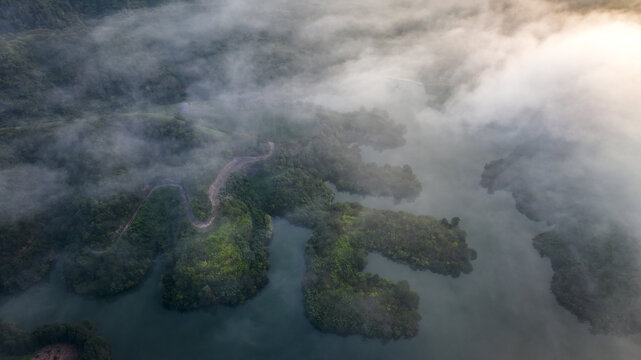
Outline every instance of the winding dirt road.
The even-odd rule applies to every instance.
[[[211,212],[209,218],[203,222],[197,220],[192,211],[189,205],[189,197],[186,191],[182,185],[174,180],[168,179],[162,181],[149,190],[145,196],[140,202],[126,224],[116,231],[116,240],[120,238],[129,228],[137,216],[145,202],[156,190],[166,187],[174,187],[178,189],[182,198],[185,211],[191,224],[198,229],[204,229],[210,226],[215,220],[217,208],[219,204],[218,195],[220,191],[228,180],[232,173],[239,171],[248,166],[257,162],[270,158],[273,154],[275,147],[274,142],[267,142],[269,149],[267,153],[261,156],[246,156],[233,158],[219,173],[208,189],[208,194],[211,205]],[[89,250],[95,254],[105,253],[106,249],[102,250]]]

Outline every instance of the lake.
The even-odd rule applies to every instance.
[[[282,219],[274,219],[274,237],[270,247],[269,284],[254,298],[236,308],[219,308],[214,312],[203,311],[184,313],[166,310],[161,306],[159,284],[163,264],[158,261],[151,275],[139,288],[108,300],[86,299],[68,292],[60,280],[61,269],[57,266],[49,280],[21,294],[0,299],[0,317],[29,329],[48,322],[91,320],[108,340],[115,360],[172,359],[490,359],[633,359],[641,353],[641,339],[637,337],[624,338],[591,334],[586,324],[579,323],[575,317],[557,304],[550,290],[552,271],[548,260],[540,257],[531,244],[532,237],[548,228],[544,224],[531,222],[516,211],[510,194],[502,192],[490,195],[478,185],[484,164],[505,154],[480,138],[458,131],[448,131],[446,124],[416,125],[415,131],[408,132],[408,144],[401,149],[379,153],[367,148],[362,149],[367,161],[411,164],[425,190],[415,202],[394,204],[390,199],[337,194],[337,201],[359,201],[369,207],[407,211],[441,217],[461,216],[461,227],[468,232],[467,243],[479,253],[472,273],[456,279],[426,272],[417,272],[375,254],[370,255],[367,270],[392,280],[407,280],[420,297],[419,309],[422,319],[418,336],[412,339],[385,343],[356,336],[346,337],[320,333],[309,324],[303,314],[301,281],[305,267],[303,253],[310,231],[290,224]]]

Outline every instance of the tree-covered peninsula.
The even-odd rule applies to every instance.
[[[20,292],[44,279],[57,260],[62,263],[63,280],[69,290],[83,296],[110,297],[134,289],[144,281],[158,258],[165,264],[160,286],[163,306],[183,311],[222,305],[237,306],[252,298],[268,283],[269,253],[272,217],[281,217],[315,232],[306,250],[307,270],[303,286],[306,315],[318,329],[332,333],[390,339],[415,336],[418,326],[418,297],[404,281],[396,284],[363,271],[368,251],[414,268],[452,276],[470,272],[474,252],[468,249],[457,219],[450,221],[405,213],[367,209],[357,204],[334,204],[334,190],[389,198],[397,202],[415,200],[423,188],[408,164],[370,164],[360,156],[363,145],[379,151],[403,146],[405,129],[380,110],[338,112],[307,104],[266,101],[242,98],[227,102],[224,91],[238,79],[223,70],[237,51],[250,48],[254,65],[245,78],[264,87],[300,73],[306,62],[313,61],[314,50],[294,47],[294,34],[246,30],[201,39],[168,57],[152,52],[163,47],[161,38],[142,43],[124,29],[121,36],[89,36],[97,19],[115,11],[162,4],[164,0],[121,0],[105,1],[41,0],[28,2],[7,0],[0,10],[0,170],[6,183],[0,190],[8,205],[0,208],[0,295]],[[122,63],[118,60],[144,53],[144,58]],[[144,60],[157,56],[157,63]]]
[[[159,176],[144,181],[130,191],[97,198],[85,193],[77,193],[53,202],[50,211],[32,219],[47,226],[34,226],[40,235],[31,237],[32,247],[21,251],[24,241],[17,241],[27,233],[15,230],[16,223],[7,225],[1,234],[17,244],[5,253],[39,258],[60,251],[64,254],[63,277],[70,289],[80,294],[95,296],[112,296],[137,286],[145,279],[159,254],[167,265],[162,281],[162,302],[171,309],[191,310],[214,305],[238,305],[253,297],[267,284],[268,256],[267,247],[271,238],[271,216],[284,216],[292,222],[316,230],[307,252],[309,270],[304,287],[307,316],[319,329],[340,334],[357,334],[388,339],[413,336],[418,328],[417,297],[404,283],[394,284],[369,274],[362,274],[366,253],[373,251],[417,269],[455,276],[471,271],[472,252],[466,248],[464,232],[458,228],[458,220],[448,221],[402,213],[364,209],[358,205],[334,204],[330,182],[340,190],[367,195],[389,196],[399,201],[416,197],[422,188],[409,166],[381,166],[364,162],[358,146],[367,145],[380,149],[402,146],[404,129],[379,111],[344,114],[319,111],[302,123],[277,117],[267,118],[253,137],[224,141],[228,166],[250,158],[256,161],[231,173],[210,204],[206,176],[214,186],[215,174],[223,172],[223,166],[201,171],[198,179],[178,176],[170,181]],[[159,157],[157,161],[171,162],[221,140],[186,120],[174,118],[160,121],[173,125],[159,135],[142,132],[145,137],[184,139],[176,152]],[[323,271],[335,272],[322,263],[328,261],[324,251],[336,247],[329,231],[335,225],[339,213],[355,219],[340,237],[349,248],[337,258],[352,277],[333,277],[331,283],[308,280],[325,278]],[[40,268],[18,259],[4,273],[4,291],[23,288],[47,273],[50,265]],[[330,292],[341,290],[344,301],[358,298],[359,291],[374,295],[375,308],[356,306],[346,313],[340,307],[331,309]],[[364,316],[366,311],[381,316],[367,319],[365,327],[353,327],[355,316]],[[149,121],[149,115],[115,118],[125,124]],[[15,284],[16,272],[31,274],[32,280]],[[276,139],[273,151],[267,158],[264,139]],[[337,319],[350,320],[352,325],[344,327],[329,324]],[[194,226],[206,221],[208,213],[216,214],[209,226]],[[99,167],[86,171],[100,174],[105,170]],[[352,252],[356,257],[350,260],[342,256]],[[257,155],[229,157],[233,153]],[[68,157],[66,161],[74,165],[75,158]],[[87,135],[99,136],[90,130]]]
[[[534,221],[545,221],[554,228],[534,237],[533,244],[540,255],[549,258],[553,272],[551,290],[559,304],[567,309],[580,320],[589,323],[593,332],[600,333],[631,334],[641,332],[641,310],[636,299],[641,295],[641,266],[636,259],[641,250],[638,239],[630,229],[629,225],[601,213],[590,203],[594,196],[590,191],[578,186],[576,180],[565,176],[539,176],[555,172],[541,171],[541,158],[547,156],[565,160],[570,156],[564,146],[557,143],[548,143],[547,153],[533,150],[530,146],[520,147],[505,158],[491,162],[485,166],[481,183],[489,192],[503,190],[511,192],[518,211]],[[545,162],[554,164],[554,160]]]
[[[42,325],[30,332],[24,330],[11,323],[3,322],[0,318],[0,358],[11,360],[50,358],[58,359],[58,356],[65,359],[92,360],[111,360],[111,352],[108,344],[91,323],[86,321],[78,324],[58,323]]]
[[[339,204],[330,207],[325,219],[315,230],[306,248],[307,270],[303,284],[306,314],[314,326],[321,330],[343,335],[360,334],[370,338],[397,339],[416,335],[420,318],[417,309],[419,299],[416,293],[412,292],[405,281],[394,283],[371,273],[363,273],[367,260],[367,252],[377,252],[394,261],[422,270],[428,269],[433,272],[456,277],[462,272],[466,273],[472,270],[470,262],[477,255],[465,245],[465,233],[454,224],[426,216],[418,216],[403,212],[396,212],[367,209],[358,204]]]

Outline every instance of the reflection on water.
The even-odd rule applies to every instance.
[[[563,359],[635,359],[641,351],[638,339],[593,335],[568,312],[557,305],[549,289],[552,273],[548,261],[539,257],[531,245],[531,238],[546,227],[529,221],[515,211],[512,199],[505,193],[489,195],[477,185],[483,163],[494,158],[483,149],[477,148],[470,139],[457,139],[458,155],[441,149],[438,135],[426,140],[425,135],[439,131],[409,134],[409,145],[399,151],[376,153],[366,149],[365,155],[381,162],[410,163],[424,185],[424,191],[417,202],[394,204],[388,199],[362,198],[338,193],[337,201],[361,201],[365,206],[403,210],[442,217],[461,216],[461,225],[468,233],[468,242],[479,254],[472,273],[456,279],[426,272],[417,272],[371,253],[366,271],[375,272],[391,280],[408,280],[412,289],[420,294],[421,329],[417,338],[384,344],[379,341],[323,334],[312,328],[303,315],[301,284],[304,268],[303,250],[311,231],[290,225],[282,219],[275,219],[273,241],[270,247],[270,283],[257,297],[236,308],[220,308],[215,312],[182,313],[166,310],[160,305],[159,283],[161,264],[157,265],[149,279],[138,289],[107,301],[82,298],[66,291],[60,280],[60,269],[56,269],[49,282],[35,287],[22,294],[0,300],[0,317],[30,329],[46,322],[91,320],[108,339],[112,347],[114,359],[302,359]]]

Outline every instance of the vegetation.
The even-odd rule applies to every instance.
[[[175,251],[167,273],[162,278],[162,294],[164,306],[181,310],[190,310],[215,304],[237,305],[254,296],[267,282],[268,257],[267,246],[271,238],[271,217],[255,208],[250,208],[240,197],[231,197],[223,200],[220,205],[218,217],[212,231],[201,233],[189,241],[181,240]]]
[[[0,5],[0,33],[11,32],[16,32],[38,28],[57,29],[62,29],[70,26],[83,24],[83,21],[91,17],[99,16],[122,9],[157,5],[167,0],[32,0],[28,1],[14,0],[1,0]]]
[[[367,145],[379,150],[393,148],[403,145],[405,128],[395,123],[384,113],[376,111],[360,111],[342,115],[321,112],[309,123],[305,123],[307,128],[296,131],[280,143],[278,158],[280,169],[287,168],[301,169],[308,173],[310,177],[335,184],[336,190],[365,195],[389,196],[398,201],[403,199],[414,200],[423,188],[408,165],[400,166],[385,165],[381,166],[371,163],[365,163],[361,158],[359,145]],[[270,125],[276,129],[282,129],[282,125],[276,123]],[[267,129],[266,134],[272,133]]]
[[[544,221],[555,226],[554,230],[540,234],[533,239],[534,246],[541,255],[549,258],[554,272],[551,285],[551,290],[559,304],[582,320],[590,323],[593,332],[603,333],[631,334],[641,332],[641,312],[636,302],[641,294],[640,270],[637,259],[639,251],[638,239],[617,219],[607,219],[590,205],[580,201],[593,195],[577,189],[573,179],[557,178],[543,182],[528,179],[528,160],[533,154],[532,149],[518,149],[505,159],[498,160],[486,165],[481,184],[491,192],[498,190],[510,191],[516,203],[517,210],[534,221]],[[563,156],[562,150],[557,156]]]
[[[54,259],[51,248],[56,245],[49,241],[41,228],[34,226],[36,220],[23,220],[2,227],[0,231],[0,282],[0,293],[10,293],[25,289],[41,280],[51,269]]]
[[[75,293],[97,296],[115,295],[140,284],[150,269],[154,260],[161,251],[172,247],[175,240],[180,238],[189,236],[194,231],[185,216],[180,197],[174,189],[159,189],[146,201],[128,231],[120,237],[114,234],[113,230],[109,232],[116,240],[104,249],[98,250],[87,247],[83,247],[67,258],[64,264],[64,281]]]
[[[334,204],[323,224],[317,227],[306,248],[307,268],[303,284],[306,314],[314,326],[321,330],[342,335],[360,334],[366,337],[388,339],[410,338],[416,334],[420,317],[417,311],[418,296],[409,290],[409,285],[404,280],[396,284],[372,274],[363,274],[367,259],[367,252],[375,251],[395,261],[406,263],[417,269],[429,269],[433,271],[454,276],[471,271],[470,261],[474,256],[474,252],[466,248],[464,232],[456,227],[426,216],[417,216],[403,213],[366,209],[357,204]]]
[[[472,271],[470,260],[477,258],[474,249],[468,249],[465,241],[466,233],[458,227],[458,218],[454,218],[451,223],[444,219],[440,220],[427,216],[418,216],[403,212],[364,210],[354,225],[355,229],[352,236],[365,246],[368,251],[378,252],[396,262],[409,265],[412,269],[421,270],[429,270],[435,273],[457,277],[462,273],[468,273]]]
[[[625,11],[641,11],[641,3],[636,0],[567,0],[563,0],[559,2],[566,5],[569,9],[584,12],[599,9]]]
[[[143,280],[156,256],[163,253],[168,268],[162,279],[162,298],[164,306],[180,310],[191,310],[218,304],[235,306],[254,296],[267,282],[268,257],[267,246],[271,237],[271,216],[284,216],[294,223],[316,229],[315,250],[334,249],[330,255],[314,256],[308,250],[310,270],[306,279],[323,278],[328,272],[332,282],[305,282],[305,300],[308,317],[319,329],[340,334],[353,334],[390,339],[413,336],[418,328],[417,297],[405,282],[394,284],[375,275],[361,273],[369,251],[377,251],[393,260],[412,266],[454,276],[470,271],[471,252],[465,246],[465,233],[454,224],[423,216],[364,209],[357,205],[332,205],[334,194],[327,182],[333,182],[338,189],[363,194],[393,196],[396,200],[416,198],[422,187],[408,166],[380,166],[363,162],[355,143],[381,149],[402,145],[404,129],[393,122],[383,113],[363,111],[346,115],[318,112],[301,128],[293,121],[282,123],[282,117],[257,132],[260,138],[269,138],[273,129],[290,129],[281,134],[275,155],[252,170],[250,176],[234,175],[221,193],[217,219],[210,230],[196,232],[187,221],[179,194],[173,189],[159,190],[148,198],[129,230],[119,237],[116,233],[143,198],[142,193],[120,193],[102,201],[82,193],[73,196],[71,202],[54,206],[62,214],[76,214],[66,218],[67,226],[45,231],[67,240],[51,244],[48,254],[65,247],[69,252],[64,264],[64,281],[77,293],[95,296],[114,295],[136,286]],[[116,173],[160,163],[173,164],[208,142],[191,123],[177,117],[139,113],[134,115],[122,114],[110,126],[125,126],[144,140],[162,144],[161,149],[154,154],[154,162],[132,159],[116,164]],[[71,150],[64,157],[42,158],[37,161],[76,167],[85,180],[99,182],[106,173],[105,164],[94,166],[91,158],[77,157]],[[211,209],[207,197],[208,180],[216,173],[207,168],[199,178],[183,180],[194,194],[189,203],[199,218],[206,218]],[[335,226],[337,214],[353,217],[334,248],[330,240],[322,247],[319,239],[329,237],[328,230]],[[232,152],[265,152],[246,142]],[[99,122],[84,131],[90,139],[107,123]],[[26,233],[17,229],[13,252]],[[81,176],[67,180],[72,184],[82,184]],[[332,307],[331,304],[352,304],[352,307]],[[7,279],[15,279],[14,273],[7,272]],[[329,258],[338,263],[324,264]]]
[[[175,166],[184,162],[183,157],[212,139],[195,131],[192,125],[175,116],[148,113],[144,114],[126,114],[85,121],[75,125],[75,133],[68,135],[60,130],[66,125],[62,123],[45,127],[28,125],[13,127],[13,131],[0,138],[0,144],[11,150],[0,154],[0,163],[5,162],[3,175],[14,169],[26,169],[35,173],[33,183],[25,184],[15,181],[8,183],[19,192],[32,192],[33,188],[42,189],[42,196],[34,198],[36,209],[25,216],[19,213],[25,210],[9,206],[0,208],[0,292],[5,293],[19,291],[40,280],[49,270],[56,253],[65,248],[72,252],[72,258],[80,261],[86,269],[94,267],[94,262],[111,263],[120,259],[150,259],[156,251],[144,251],[144,256],[140,255],[141,242],[128,234],[118,247],[110,247],[110,251],[99,257],[89,251],[109,247],[114,240],[114,234],[128,219],[143,198],[144,188],[155,181],[153,177],[138,177],[139,172],[155,174],[154,168],[160,165]],[[121,155],[119,147],[108,133],[125,132],[138,141],[148,145],[138,149],[132,154]],[[201,188],[193,192],[195,214],[210,213],[206,189]],[[64,173],[56,179],[60,185],[50,187],[39,179],[52,173]],[[179,205],[174,212],[184,213]],[[113,293],[119,286],[104,293]],[[103,189],[105,187],[114,187],[119,190]],[[215,169],[205,169],[210,175]],[[162,214],[149,210],[162,218]],[[137,275],[140,269],[135,265]],[[164,197],[156,193],[154,197]]]
[[[34,182],[7,181],[0,189],[5,195],[39,193],[18,205],[0,207],[0,293],[18,292],[45,277],[56,257],[63,253],[63,280],[73,292],[93,296],[111,296],[140,285],[157,257],[162,255],[168,271],[162,277],[162,301],[169,308],[187,310],[217,305],[238,305],[255,295],[267,283],[268,245],[271,234],[271,216],[283,216],[293,222],[316,230],[307,252],[309,270],[305,285],[306,309],[311,321],[323,331],[395,339],[416,334],[418,298],[405,282],[395,284],[371,274],[362,274],[367,252],[374,251],[411,267],[454,276],[470,271],[472,252],[465,247],[465,233],[452,224],[429,217],[364,209],[354,204],[333,204],[332,184],[340,191],[413,201],[422,187],[409,165],[379,165],[363,161],[360,146],[382,150],[403,146],[405,129],[379,110],[338,113],[304,105],[244,104],[240,107],[211,100],[225,87],[262,86],[293,75],[315,60],[313,51],[291,47],[293,34],[248,30],[195,40],[187,46],[179,45],[166,57],[162,39],[141,39],[124,29],[115,36],[90,36],[92,19],[120,9],[156,5],[164,0],[4,0],[0,12],[0,171],[19,179],[32,178]],[[207,188],[225,162],[237,156],[265,153],[261,145],[270,140],[277,144],[273,157],[230,179],[220,195],[215,224],[207,229],[194,229],[185,215],[184,206],[189,206],[197,219],[206,220],[212,210]],[[252,66],[241,79],[225,69],[238,53],[248,53]],[[175,189],[161,189],[146,198],[151,187],[169,181],[186,188],[187,205]],[[126,233],[120,231],[142,203],[142,207]],[[157,62],[136,61],[142,49]]]
[[[558,302],[577,316],[580,320],[589,322],[594,332],[605,333],[627,334],[637,332],[641,327],[641,315],[636,302],[632,300],[641,297],[641,274],[636,256],[639,250],[637,242],[621,229],[614,226],[603,229],[597,229],[588,225],[582,227],[560,228],[541,234],[534,238],[534,245],[541,255],[550,258],[554,273],[551,288]]]
[[[12,324],[0,321],[0,357],[20,359],[24,356],[28,358],[39,349],[49,345],[61,343],[76,345],[82,354],[81,360],[107,360],[111,359],[110,350],[108,345],[104,338],[99,334],[92,324],[86,321],[79,324],[56,323],[44,325],[39,327],[32,332],[27,332]]]
[[[357,204],[332,204],[334,194],[326,182],[335,177],[358,178],[363,170],[371,179],[370,185],[358,188],[359,193],[380,195],[399,180],[393,175],[398,167],[381,167],[363,163],[357,149],[347,145],[355,142],[380,147],[401,145],[403,130],[381,114],[372,114],[384,128],[375,133],[368,132],[364,121],[352,122],[354,118],[368,114],[364,112],[340,120],[323,118],[300,133],[294,124],[287,137],[281,137],[276,156],[261,165],[250,177],[234,175],[221,195],[221,218],[217,220],[212,232],[199,235],[178,247],[168,272],[163,278],[163,302],[169,307],[186,310],[217,304],[237,305],[255,294],[266,282],[267,258],[264,220],[267,215],[284,216],[294,223],[316,229],[307,249],[308,269],[304,286],[306,311],[311,322],[321,330],[345,335],[354,334],[386,339],[415,336],[418,326],[418,296],[410,290],[406,281],[395,284],[372,274],[363,274],[367,252],[376,251],[395,261],[407,264],[415,268],[454,276],[471,271],[470,261],[476,254],[465,245],[465,233],[458,228],[458,217],[449,222],[425,216],[366,209]],[[409,167],[401,169],[411,185],[405,192],[394,192],[397,198],[412,198],[421,188]],[[321,160],[328,152],[334,154],[336,163]],[[343,167],[343,158],[350,158],[351,168]],[[328,150],[313,150],[311,143]]]

